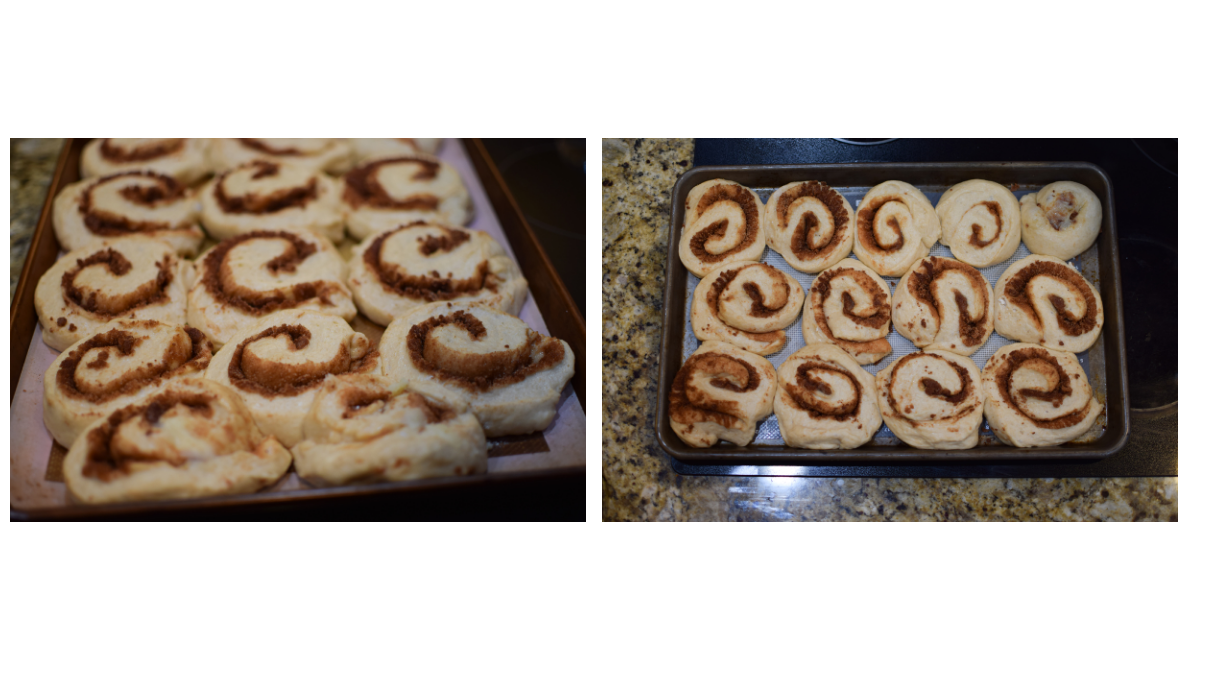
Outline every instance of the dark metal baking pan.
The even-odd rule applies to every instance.
[[[1119,267],[1112,182],[1101,168],[1086,162],[1010,163],[897,163],[722,166],[695,167],[679,179],[673,189],[671,227],[669,232],[663,339],[661,343],[656,428],[659,445],[680,464],[723,466],[755,466],[758,474],[783,474],[781,466],[834,465],[922,464],[927,470],[949,462],[1018,463],[1029,461],[1086,462],[1108,457],[1125,445],[1129,434],[1129,409]],[[675,375],[684,361],[689,274],[678,257],[678,241],[683,223],[685,198],[694,186],[715,178],[731,180],[752,188],[774,188],[798,180],[818,180],[835,187],[871,187],[887,180],[901,180],[921,188],[945,188],[972,178],[986,179],[1016,189],[1033,188],[1064,179],[1086,184],[1101,200],[1103,207],[1102,229],[1096,244],[1097,285],[1104,305],[1105,325],[1093,352],[1100,362],[1098,370],[1104,385],[1105,425],[1099,436],[1089,442],[1028,449],[1011,447],[986,438],[975,448],[959,451],[915,449],[904,444],[877,444],[872,441],[856,449],[817,451],[767,444],[734,445],[723,442],[708,448],[691,448],[679,439],[670,426],[667,399]]]

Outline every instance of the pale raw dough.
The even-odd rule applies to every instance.
[[[785,328],[794,323],[800,314],[804,293],[796,279],[769,265],[750,262],[737,262],[717,267],[701,280],[694,291],[691,313],[691,323],[695,336],[702,341],[716,340],[726,342],[752,353],[767,355],[775,353],[783,347],[786,339]],[[756,309],[765,315],[757,316],[752,313],[752,299],[747,290],[749,284],[762,299]]]
[[[788,446],[809,449],[852,449],[868,442],[882,425],[874,377],[867,372],[850,356],[837,346],[824,343],[811,343],[796,352],[783,362],[777,372],[777,393],[774,406],[783,439]]]
[[[202,222],[213,239],[220,241],[239,234],[259,230],[310,230],[336,243],[344,238],[344,226],[338,196],[338,182],[311,168],[287,162],[268,162],[259,160],[247,163],[223,173],[205,185],[200,193]]]
[[[138,139],[103,138],[92,140],[86,144],[80,158],[81,179],[114,174],[128,171],[145,170],[169,176],[187,186],[193,185],[211,172],[210,160],[208,155],[210,140],[205,138],[174,139],[170,138]]]
[[[290,162],[316,170],[336,174],[343,173],[350,168],[353,160],[353,153],[347,139],[335,138],[266,138],[232,139],[213,139],[210,148],[210,155],[214,172],[220,173],[257,159],[275,162]]]
[[[347,227],[354,238],[361,241],[374,234],[416,221],[435,221],[457,226],[466,226],[473,220],[474,208],[469,193],[456,168],[429,155],[415,154],[370,161],[359,165],[343,178],[340,195]]]
[[[1095,241],[1101,229],[1102,217],[1101,202],[1091,190],[1082,184],[1069,181],[1059,181],[1045,186],[1037,192],[1022,196],[1020,203],[1022,222],[1022,239],[1031,252],[1068,260],[1087,250]]]
[[[994,299],[991,285],[975,268],[957,260],[941,257],[926,257],[917,261],[899,281],[894,294],[893,322],[897,332],[921,349],[946,351],[969,356],[982,347],[994,329]]]
[[[996,437],[1003,443],[1018,447],[1053,446],[1073,440],[1087,432],[1104,409],[1095,398],[1085,372],[1074,354],[1022,343],[1004,346],[987,362],[982,374],[984,413]]]
[[[836,345],[858,362],[866,365],[876,363],[892,351],[892,347],[886,337],[890,332],[892,307],[889,286],[877,273],[855,259],[846,259],[819,274],[811,285],[806,297],[802,321],[803,336],[807,343],[821,342]]]
[[[64,187],[54,201],[52,218],[57,240],[64,251],[73,251],[100,240],[127,237],[135,235],[160,239],[172,246],[177,254],[190,257],[196,255],[205,236],[198,224],[199,208],[196,194],[170,177],[141,171],[133,171],[104,177],[83,180]]]
[[[856,235],[854,249],[857,258],[881,276],[901,276],[919,258],[925,256],[941,236],[941,224],[932,204],[918,188],[901,181],[887,181],[869,189],[857,210]]]
[[[1006,261],[1015,253],[1021,238],[1021,220],[1018,200],[1008,188],[990,181],[974,179],[952,186],[939,199],[936,208],[942,230],[940,242],[950,248],[955,258],[978,268],[989,266]]]
[[[787,184],[776,190],[769,198],[764,207],[764,230],[768,245],[781,254],[792,268],[808,273],[818,273],[848,256],[853,250],[856,225],[856,217],[851,205],[842,195],[827,185],[817,181],[801,181]]]
[[[1006,338],[1043,345],[1053,350],[1079,353],[1091,347],[1099,336],[1104,322],[1103,308],[1100,293],[1068,263],[1050,256],[1030,255],[1007,268],[996,284],[995,330]],[[1056,301],[1063,306],[1056,310]]]
[[[977,445],[983,414],[983,401],[980,371],[976,364],[967,357],[945,351],[924,351],[906,355],[877,373],[878,403],[885,423],[898,438],[915,448],[951,450],[968,449]]]
[[[436,155],[441,148],[443,139],[437,138],[430,139],[416,138],[373,138],[369,139],[349,139],[357,163],[420,153]]]
[[[669,420],[672,428],[681,440],[692,447],[710,447],[722,439],[740,446],[750,443],[754,436],[757,424],[772,414],[776,385],[776,373],[771,363],[763,357],[722,342],[707,341],[688,357],[676,375],[669,397],[659,399],[669,401]]]
[[[716,179],[695,186],[686,198],[684,220],[679,243],[679,253],[682,263],[694,274],[703,278],[711,271],[724,265],[740,262],[757,262],[762,257],[766,243],[763,217],[764,203],[754,191],[732,181]]]

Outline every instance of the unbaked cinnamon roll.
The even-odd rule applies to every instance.
[[[203,254],[194,265],[187,309],[189,324],[199,328],[217,345],[226,344],[236,331],[254,323],[270,313],[285,309],[303,309],[336,315],[348,321],[353,319],[357,312],[345,281],[346,264],[331,243],[323,237],[307,231],[253,231],[227,239]]]
[[[222,173],[203,187],[201,194],[201,218],[209,234],[216,240],[223,240],[238,234],[261,230],[310,230],[338,243],[344,236],[344,227],[338,199],[338,182],[315,170],[292,163],[256,160]]]
[[[936,209],[941,225],[940,243],[949,247],[955,258],[978,268],[994,265],[1007,260],[1014,254],[1021,241],[1021,219],[1018,201],[1008,188],[990,181],[974,179],[952,186],[939,198]]]
[[[896,330],[919,348],[946,351],[968,356],[982,347],[992,333],[995,324],[993,291],[989,283],[975,268],[957,260],[941,257],[926,257],[917,261],[899,282],[895,290],[893,320]]]
[[[892,307],[889,286],[873,271],[857,260],[847,259],[818,274],[807,293],[802,321],[803,336],[807,343],[820,342],[836,345],[861,364],[874,364],[891,352],[892,348],[886,337],[890,332]]]
[[[347,139],[333,138],[254,138],[232,139],[213,139],[210,148],[210,156],[214,171],[219,173],[255,160],[292,163],[312,169],[336,174],[343,173],[350,168],[353,154]]]
[[[338,316],[302,310],[287,310],[273,313],[238,331],[227,345],[218,352],[205,374],[206,378],[232,388],[246,404],[260,428],[289,448],[303,440],[303,423],[322,383],[328,376],[351,374],[380,375],[380,356],[367,336],[352,330],[349,324]]]
[[[190,187],[210,173],[210,162],[208,158],[209,139],[199,138],[161,138],[145,139],[99,138],[86,144],[80,158],[81,179],[133,171],[147,171],[172,177],[178,182]]]
[[[749,262],[723,265],[707,274],[695,288],[691,313],[691,324],[696,337],[703,341],[716,340],[726,342],[750,352],[763,355],[774,354],[784,346],[786,338],[784,330],[800,316],[804,294],[798,281],[776,268],[766,264]]]
[[[561,391],[574,373],[573,351],[565,341],[539,334],[514,316],[482,306],[459,306],[443,301],[416,308],[391,322],[380,341],[384,377],[395,386],[400,384],[451,404],[467,403],[479,419],[487,436],[523,434],[544,429],[553,421]]]
[[[851,449],[868,442],[882,425],[874,378],[840,348],[827,343],[810,343],[787,358],[777,371],[777,391],[774,406],[783,439],[788,446],[810,449]]]
[[[186,324],[186,297],[184,265],[167,243],[153,238],[134,236],[98,241],[64,255],[40,278],[35,293],[35,302],[44,342],[59,351],[110,326],[117,320],[151,320],[173,325]]]
[[[194,257],[205,236],[198,224],[198,203],[194,193],[173,178],[148,171],[131,171],[103,177],[84,180],[66,186],[55,199],[52,218],[57,240],[65,251],[76,250],[99,240],[137,235],[158,238],[171,245],[179,255]]]
[[[674,379],[668,399],[670,424],[679,438],[691,447],[710,447],[722,439],[739,446],[749,444],[754,437],[757,424],[772,414],[776,385],[776,371],[767,359],[722,342],[707,341],[688,357]]]
[[[455,168],[429,155],[405,155],[363,163],[346,174],[342,180],[341,195],[347,228],[356,239],[362,240],[374,234],[419,220],[440,222],[458,226],[467,225],[473,219],[473,205],[468,191]]]
[[[853,251],[856,218],[851,206],[845,198],[826,184],[817,181],[792,182],[776,190],[769,198],[764,208],[765,232],[768,245],[781,254],[789,265],[798,270],[809,273],[818,273],[848,256]]]
[[[450,302],[460,305],[485,305],[517,316],[527,298],[527,282],[501,245],[484,232],[452,227],[440,223],[419,221],[379,233],[354,249],[350,264],[349,286],[359,310],[375,323],[386,326],[396,318],[419,306],[436,301]]]
[[[1020,201],[1022,224],[1022,239],[1031,252],[1068,260],[1087,250],[1095,241],[1100,231],[1102,219],[1102,210],[1100,201],[1090,189],[1080,183],[1061,181],[1046,185],[1037,192],[1024,195]]]
[[[290,452],[256,426],[246,407],[231,390],[202,378],[177,379],[141,402],[119,409],[91,425],[71,446],[62,465],[68,491],[75,500],[88,504],[149,500],[181,499],[254,492],[278,481],[289,468],[292,460]]]
[[[357,163],[395,157],[412,155],[419,153],[434,155],[438,154],[442,143],[442,139],[436,138],[429,139],[417,138],[380,138],[360,139],[356,138],[349,141],[354,151],[355,159]]]
[[[878,372],[876,378],[880,409],[884,422],[899,439],[916,448],[951,450],[972,448],[977,445],[983,414],[983,402],[980,371],[976,364],[967,357],[943,351],[926,351],[909,354]]]
[[[740,262],[756,262],[761,259],[766,245],[763,216],[764,205],[755,192],[737,183],[721,179],[715,179],[698,185],[691,190],[685,202],[685,214],[679,245],[680,259],[689,271],[702,278],[711,271],[724,265]]]
[[[172,380],[189,377],[201,377],[212,357],[212,346],[197,329],[145,320],[115,322],[105,329],[68,347],[51,365],[44,375],[43,420],[56,442],[70,446],[88,425],[120,408],[139,402]]]
[[[304,421],[304,440],[292,448],[296,472],[303,480],[318,486],[330,486],[358,482],[384,482],[479,474],[487,471],[487,442],[480,423],[466,406],[449,404],[406,389],[393,390],[382,378],[368,375],[329,376],[322,384]]]
[[[901,276],[918,259],[926,255],[941,236],[941,225],[933,205],[921,191],[908,183],[897,181],[886,181],[870,189],[866,194],[857,211],[856,235],[854,249],[857,259],[882,276]]]
[[[1040,344],[1051,349],[1079,353],[1091,347],[1101,332],[1104,320],[1101,298],[1096,289],[1068,263],[1050,256],[1031,255],[1008,267],[998,281],[996,287],[995,330],[1008,339]]]
[[[1001,442],[1018,447],[1054,446],[1073,440],[1087,432],[1104,409],[1095,398],[1084,371],[1074,354],[1030,344],[1012,344],[1001,348],[987,363],[982,372],[984,413],[995,435]]]

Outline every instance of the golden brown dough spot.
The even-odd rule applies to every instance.
[[[808,260],[833,250],[842,241],[849,218],[842,196],[827,185],[817,181],[807,181],[787,191],[781,195],[777,208],[780,225],[785,225],[788,220],[788,211],[793,202],[804,197],[814,197],[824,204],[831,214],[833,222],[831,236],[825,243],[818,247],[811,245],[810,237],[818,226],[817,216],[812,212],[805,212],[792,234],[791,249],[798,258]]]
[[[842,422],[857,417],[859,412],[862,389],[858,380],[850,371],[834,364],[815,361],[807,361],[799,364],[795,376],[797,381],[796,385],[786,383],[784,388],[796,405],[815,419],[831,419]],[[823,373],[843,377],[852,385],[852,397],[842,403],[833,403],[820,399],[819,395],[831,396],[833,392],[829,384],[816,375]]]
[[[886,197],[878,198],[864,205],[857,213],[857,239],[868,251],[892,253],[898,252],[905,244],[903,228],[894,217],[889,217],[886,224],[896,234],[895,242],[885,245],[880,243],[875,231],[874,220],[882,206],[890,202],[903,202],[896,196],[888,196]]]
[[[927,306],[939,328],[941,322],[940,309],[941,303],[937,301],[932,284],[937,278],[949,271],[956,271],[965,275],[974,290],[980,298],[979,310],[983,313],[977,318],[972,318],[967,314],[969,303],[967,296],[954,289],[954,300],[959,312],[959,329],[962,340],[968,346],[977,346],[983,342],[990,305],[988,301],[986,281],[981,274],[973,267],[955,260],[938,257],[930,257],[920,262],[908,280],[908,289],[915,298]],[[922,319],[922,327],[926,327]]]
[[[355,168],[345,175],[346,185],[343,198],[350,207],[358,208],[364,205],[374,208],[404,210],[437,210],[440,203],[439,198],[432,194],[424,193],[401,199],[392,198],[379,182],[377,176],[379,170],[386,165],[405,163],[417,165],[417,169],[412,177],[413,180],[430,180],[436,178],[441,165],[438,162],[418,157],[398,157],[371,162]]]
[[[702,396],[694,397],[689,395],[689,386],[694,374],[702,374],[713,377],[709,382],[712,387],[742,394],[757,389],[760,383],[760,374],[750,363],[725,354],[711,352],[690,356],[677,374],[669,395],[669,414],[675,422],[688,425],[704,422],[712,422],[728,429],[742,427],[743,417],[735,414],[739,404],[732,400],[709,400]]]
[[[123,147],[112,143],[112,139],[107,138],[102,140],[99,151],[101,156],[108,161],[118,164],[148,161],[161,157],[175,154],[183,148],[185,143],[185,139],[168,139],[129,147]]]
[[[255,170],[251,178],[256,179],[277,176],[282,167],[278,164],[261,160],[256,160],[244,166],[221,174],[214,186],[213,194],[218,205],[225,213],[238,214],[272,214],[289,208],[302,207],[318,197],[317,178],[311,178],[304,186],[278,189],[266,194],[252,193],[233,197],[227,194],[225,187],[225,181],[232,172],[249,166]]]
[[[719,262],[751,246],[758,239],[760,220],[759,209],[754,197],[748,189],[735,185],[717,185],[706,191],[699,201],[696,213],[701,216],[716,202],[729,202],[737,204],[742,210],[745,218],[744,231],[740,241],[730,249],[718,254],[709,253],[704,244],[711,238],[725,236],[729,221],[718,221],[704,228],[692,236],[690,243],[691,252],[704,263],[714,263]]]
[[[431,333],[441,327],[450,325],[463,329],[473,341],[484,337],[487,332],[482,322],[469,312],[457,311],[450,314],[433,317],[414,325],[407,335],[407,351],[414,366],[420,371],[433,374],[441,381],[453,384],[473,392],[483,392],[521,382],[534,374],[555,366],[564,358],[564,346],[556,338],[544,338],[537,332],[528,329],[526,343],[518,348],[486,353],[469,353],[446,348],[431,339]]]
[[[1010,303],[1022,309],[1031,319],[1038,330],[1042,330],[1042,322],[1030,298],[1028,288],[1032,279],[1038,276],[1051,277],[1067,285],[1069,289],[1083,297],[1085,311],[1083,315],[1078,317],[1067,311],[1065,301],[1056,295],[1049,295],[1048,299],[1055,311],[1058,325],[1065,334],[1071,336],[1080,336],[1096,328],[1097,302],[1091,288],[1082,276],[1064,264],[1047,261],[1035,261],[1019,271],[1008,280],[1005,286],[1004,295]]]
[[[1090,410],[1090,404],[1067,414],[1048,420],[1043,420],[1029,414],[1025,411],[1024,398],[1034,398],[1049,402],[1056,407],[1060,406],[1064,398],[1070,396],[1073,390],[1070,378],[1053,355],[1044,349],[1036,348],[1020,348],[1009,353],[1002,361],[995,374],[996,385],[1002,399],[1031,422],[1041,428],[1055,430],[1073,426],[1084,420]],[[1012,374],[1021,367],[1031,368],[1051,380],[1053,384],[1049,390],[1025,389],[1015,390],[1010,386]]]

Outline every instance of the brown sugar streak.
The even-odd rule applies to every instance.
[[[888,245],[884,245],[879,242],[875,230],[874,221],[881,208],[889,202],[903,202],[896,196],[884,196],[865,204],[857,213],[857,241],[868,251],[889,253],[894,254],[903,248],[905,241],[902,226],[892,217],[887,219],[887,226],[892,229],[897,237],[894,242]]]
[[[827,185],[817,181],[807,181],[781,194],[777,207],[779,224],[783,227],[788,220],[788,212],[793,202],[804,197],[812,197],[820,201],[831,214],[832,222],[830,238],[818,247],[813,246],[810,237],[819,224],[817,216],[812,212],[805,212],[793,232],[790,248],[799,259],[809,260],[830,252],[836,248],[844,238],[849,224],[849,216],[842,196]]]
[[[226,213],[237,214],[272,214],[290,208],[300,208],[315,200],[318,196],[317,178],[312,178],[303,186],[278,189],[264,195],[255,192],[233,197],[227,194],[225,183],[230,174],[243,169],[249,168],[253,169],[252,179],[277,176],[281,168],[279,164],[258,160],[221,174],[215,185],[213,193],[218,206]]]
[[[720,295],[746,266],[728,269],[719,274],[711,285],[706,297],[706,302],[714,317],[724,326],[728,327],[739,335],[764,344],[768,344],[778,339],[782,339],[783,331],[777,331],[765,333],[754,333],[743,331],[730,327],[719,318]],[[771,267],[764,265],[767,269]]]
[[[1084,314],[1078,317],[1067,311],[1065,301],[1056,295],[1049,295],[1048,300],[1055,311],[1057,323],[1062,331],[1068,336],[1079,336],[1091,331],[1096,327],[1097,301],[1092,289],[1080,274],[1063,264],[1043,260],[1034,262],[1015,273],[1005,284],[1004,295],[1010,303],[1022,309],[1031,319],[1039,331],[1043,329],[1041,320],[1029,294],[1029,285],[1035,277],[1042,276],[1049,277],[1061,282],[1084,299]]]
[[[880,331],[891,321],[891,307],[889,294],[884,283],[877,282],[867,274],[856,269],[844,267],[826,271],[818,276],[811,287],[812,309],[819,328],[833,343],[854,354],[873,353],[887,354],[892,348]],[[844,292],[841,297],[844,315],[859,325],[874,329],[876,336],[874,340],[862,341],[844,340],[836,337],[832,331],[823,306],[830,296],[835,278],[847,276],[868,295],[874,312],[866,317],[856,313],[856,303],[850,293]]]
[[[751,246],[759,238],[759,208],[750,190],[738,185],[723,184],[715,186],[704,193],[696,208],[696,215],[701,216],[714,204],[721,202],[736,203],[742,210],[745,218],[743,234],[738,243],[731,248],[719,254],[709,253],[704,244],[711,238],[725,236],[729,223],[724,220],[718,221],[704,228],[692,236],[690,243],[691,252],[704,263],[717,263]]]
[[[174,390],[157,395],[145,402],[120,409],[86,433],[87,446],[82,474],[86,477],[107,482],[131,473],[133,464],[140,463],[162,462],[180,468],[188,462],[182,455],[159,452],[155,455],[122,453],[113,448],[112,438],[118,427],[129,420],[142,420],[144,429],[149,430],[154,428],[163,414],[175,406],[181,405],[202,418],[211,418],[215,415],[212,403],[216,398],[206,393],[187,390]]]
[[[969,243],[978,248],[982,248],[991,244],[999,238],[1003,231],[1003,221],[1001,209],[998,203],[993,201],[985,201],[980,204],[985,206],[995,219],[996,223],[996,231],[990,240],[984,240],[980,237],[982,230],[981,226],[976,223],[971,226],[972,233],[969,239]]]
[[[398,295],[429,302],[450,300],[461,296],[486,290],[496,293],[500,278],[491,272],[488,261],[481,261],[477,266],[473,275],[468,278],[459,279],[441,276],[433,270],[430,274],[413,274],[404,272],[395,264],[381,262],[381,256],[384,242],[398,232],[425,222],[414,222],[376,235],[363,255],[364,263],[371,272],[376,275],[385,291]],[[468,240],[469,233],[444,227],[438,227],[446,233],[441,236],[429,235],[419,239],[419,252],[426,257],[438,252],[449,252]]]
[[[437,177],[440,166],[438,162],[418,157],[399,157],[367,163],[348,172],[345,177],[346,185],[343,196],[344,202],[355,209],[365,205],[374,208],[383,209],[436,211],[439,206],[439,198],[432,194],[423,193],[400,199],[391,197],[380,183],[377,177],[379,170],[386,165],[403,163],[419,165],[411,179],[417,181],[432,180]]]
[[[378,355],[378,351],[372,351],[360,359],[352,359],[346,344],[341,344],[333,358],[326,361],[307,361],[295,363],[285,363],[263,358],[255,354],[247,353],[247,346],[259,340],[284,335],[289,337],[291,347],[297,350],[305,349],[311,341],[311,331],[303,325],[290,324],[271,327],[241,341],[238,345],[229,363],[228,374],[230,382],[239,389],[269,397],[296,396],[320,384],[327,376],[361,372],[368,368]]]
[[[120,189],[119,194],[128,201],[141,206],[154,207],[160,204],[168,204],[183,200],[187,189],[171,177],[149,171],[131,171],[105,176],[95,181],[81,193],[77,208],[87,229],[94,234],[104,236],[121,236],[152,232],[176,230],[187,231],[194,227],[190,224],[173,226],[165,222],[133,220],[126,216],[95,208],[92,193],[101,186],[123,178],[147,178],[155,181],[154,185],[131,184]]]
[[[949,271],[955,271],[964,275],[979,298],[981,315],[977,318],[973,318],[968,315],[969,301],[966,295],[953,289],[954,302],[958,309],[959,331],[964,344],[971,347],[981,345],[986,331],[991,303],[988,299],[986,280],[975,268],[956,260],[937,257],[930,257],[921,261],[912,272],[908,282],[908,289],[915,298],[927,306],[935,321],[938,332],[941,324],[941,305],[932,286],[936,279]]]
[[[432,374],[440,380],[479,393],[518,383],[537,373],[552,367],[563,360],[565,351],[560,340],[528,330],[526,342],[518,348],[480,354],[459,352],[432,343],[431,334],[439,328],[450,325],[464,330],[473,341],[483,338],[487,333],[483,323],[470,312],[457,311],[450,314],[433,317],[414,325],[409,331],[406,342],[407,352],[414,367],[423,372]]]
[[[171,254],[156,264],[157,272],[155,279],[141,284],[130,292],[111,295],[94,290],[86,290],[75,285],[75,278],[86,268],[99,265],[105,266],[114,276],[123,276],[131,271],[132,265],[126,257],[112,248],[107,247],[83,259],[78,259],[76,266],[65,272],[61,280],[61,288],[66,299],[80,308],[103,317],[115,317],[133,309],[165,301],[168,297],[166,291],[173,278],[171,265],[174,258]]]
[[[995,379],[1000,396],[1009,406],[1013,407],[1035,425],[1044,429],[1060,429],[1079,424],[1087,415],[1092,403],[1088,402],[1081,408],[1050,420],[1042,420],[1026,413],[1022,399],[1033,398],[1051,402],[1054,407],[1059,407],[1065,397],[1071,396],[1073,389],[1069,376],[1062,368],[1058,360],[1048,351],[1042,348],[1026,347],[1011,351],[1002,361],[995,374]],[[1010,386],[1012,374],[1022,366],[1030,366],[1048,378],[1054,377],[1054,385],[1048,390],[1024,389],[1015,390]]]
[[[920,357],[940,359],[946,361],[958,377],[961,387],[958,391],[951,393],[936,380],[927,377],[921,378],[918,384],[921,390],[930,396],[935,396],[951,404],[955,407],[972,395],[973,384],[967,370],[955,362],[932,354],[916,352],[905,356],[895,363],[889,375],[889,383],[892,388],[898,374],[905,363]],[[918,422],[904,415],[898,406],[892,390],[886,392],[887,404],[892,410],[894,416],[908,423]],[[955,419],[965,416],[976,410],[976,404],[970,404],[948,418]]]
[[[94,403],[102,403],[124,395],[134,394],[145,387],[192,372],[201,372],[209,365],[212,355],[212,347],[201,331],[187,326],[188,343],[180,337],[175,337],[162,357],[154,359],[103,385],[90,389],[81,388],[77,381],[77,370],[85,355],[93,349],[104,349],[95,360],[84,366],[91,370],[106,368],[111,352],[118,356],[131,356],[145,338],[138,337],[126,330],[110,330],[97,334],[67,354],[56,373],[55,382],[65,396]]]
[[[862,389],[856,377],[848,370],[832,363],[814,360],[800,363],[796,372],[796,385],[786,383],[784,388],[796,406],[816,419],[829,419],[840,421],[850,420],[858,415],[862,393]],[[833,394],[830,385],[814,374],[825,373],[842,377],[848,381],[852,389],[852,396],[843,402],[832,403],[821,400],[817,395],[822,394],[829,396]]]
[[[168,139],[127,148],[121,147],[111,143],[112,139],[107,138],[102,140],[99,151],[102,157],[108,161],[118,164],[147,161],[174,154],[184,148],[185,139]]]
[[[689,387],[694,375],[701,374],[712,377],[709,383],[712,387],[741,394],[753,391],[759,387],[760,375],[756,368],[746,361],[722,353],[707,352],[691,356],[678,371],[669,394],[669,413],[672,420],[679,424],[692,425],[696,423],[712,422],[728,429],[734,429],[742,424],[742,417],[734,413],[738,408],[738,402],[724,399],[710,400],[697,403],[690,394]],[[691,394],[703,394],[693,390]]]
[[[262,292],[252,290],[239,284],[226,259],[231,250],[243,242],[260,239],[276,239],[286,241],[284,252],[265,263],[263,267],[273,273],[294,273],[298,266],[318,251],[317,247],[291,231],[254,231],[229,238],[211,250],[203,261],[201,279],[204,287],[217,301],[256,315],[263,315],[279,309],[292,307],[311,299],[317,299],[325,305],[333,305],[328,296],[341,291],[335,283],[327,281],[312,281],[288,285],[274,290]]]

